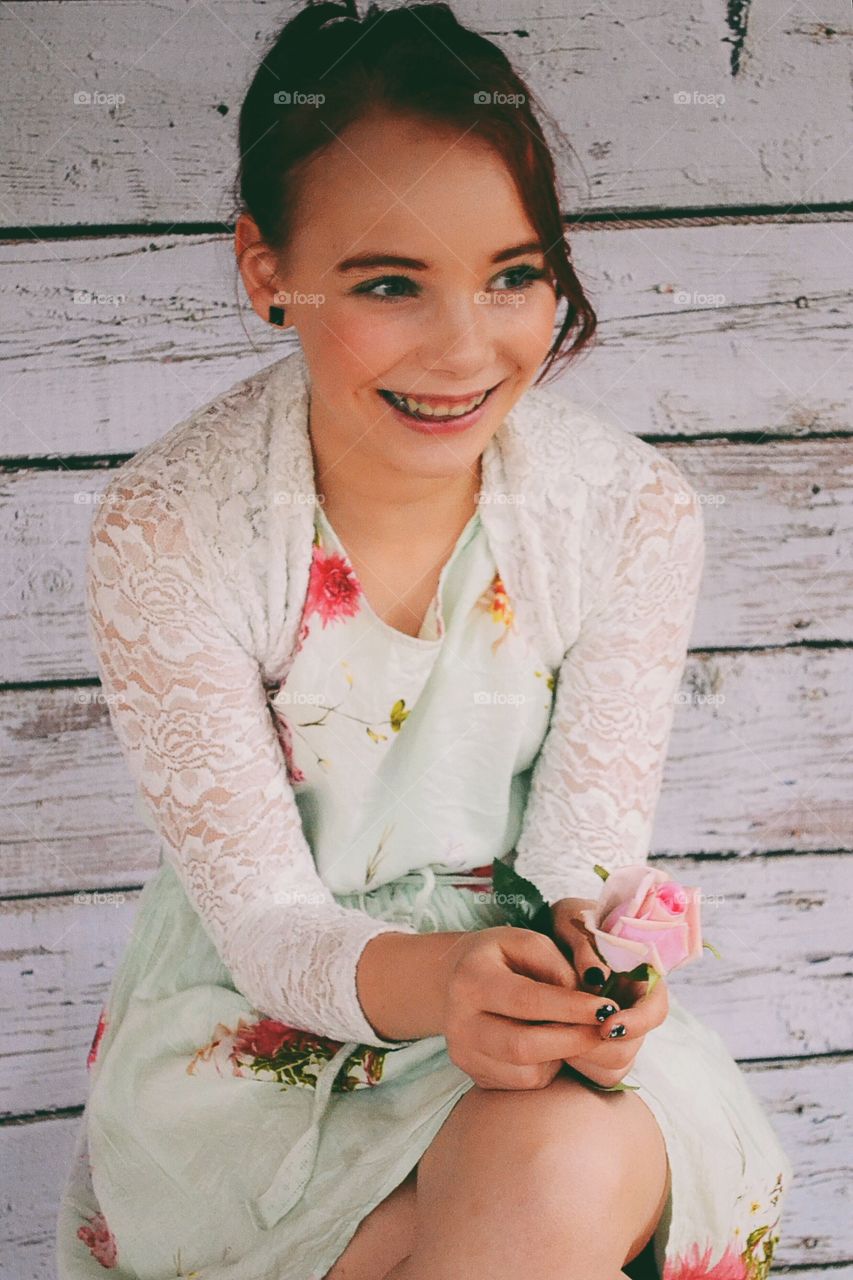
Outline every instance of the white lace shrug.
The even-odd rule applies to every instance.
[[[289,667],[308,581],[313,533],[314,470],[307,425],[309,384],[304,358],[298,349],[216,397],[116,470],[101,497],[89,539],[86,590],[89,633],[115,734],[164,851],[238,988],[255,1008],[276,1019],[341,1040],[388,1047],[365,1017],[357,996],[356,965],[366,943],[380,932],[415,930],[340,906],[316,873],[267,701]],[[699,497],[672,462],[640,438],[582,410],[549,389],[528,388],[483,453],[480,512],[511,601],[517,598],[536,618],[542,644],[559,672],[549,729],[534,769],[514,866],[552,902],[563,896],[597,896],[602,883],[591,868],[598,861],[610,869],[646,858],[703,565],[704,531]]]

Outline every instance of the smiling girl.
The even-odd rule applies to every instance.
[[[88,1058],[91,1088],[58,1218],[59,1276],[216,1280],[640,1280],[751,1280],[768,1275],[791,1166],[726,1045],[658,984],[622,982],[606,1000],[596,993],[608,975],[574,917],[598,893],[597,862],[611,869],[645,861],[704,562],[699,497],[672,463],[644,441],[537,385],[557,360],[570,364],[592,338],[596,318],[572,268],[549,150],[525,85],[493,43],[462,26],[442,3],[378,10],[319,3],[295,15],[265,54],[242,106],[236,259],[256,314],[296,340],[290,353],[212,400],[117,470],[92,521],[87,579],[89,629],[113,726],[162,851],[105,1003]],[[550,904],[554,936],[511,927],[490,882],[495,858],[514,866]]]

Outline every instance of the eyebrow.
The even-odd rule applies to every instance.
[[[383,267],[397,267],[412,270],[428,270],[428,264],[421,260],[377,251],[347,257],[337,264],[335,269],[340,273],[356,270]],[[516,257],[537,253],[544,254],[544,248],[540,242],[534,241],[514,246],[500,251],[492,256],[490,260],[492,264],[498,264]]]

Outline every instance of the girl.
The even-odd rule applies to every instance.
[[[117,471],[93,520],[86,582],[90,632],[113,725],[163,854],[143,892],[132,937],[113,980],[90,1053],[90,1091],[58,1221],[59,1276],[72,1280],[111,1270],[141,1280],[450,1280],[525,1276],[566,1280],[731,1280],[767,1276],[792,1168],[725,1044],[658,985],[622,982],[608,1000],[596,994],[607,975],[574,918],[598,894],[597,861],[612,869],[645,859],[704,558],[699,498],[670,461],[633,435],[532,384],[590,342],[596,318],[570,264],[551,157],[526,86],[494,44],[459,25],[446,4],[418,4],[387,11],[318,3],[288,22],[259,66],[240,114],[238,268],[257,314],[298,337],[298,349],[208,403]],[[551,908],[554,938],[509,926],[489,878],[497,857],[534,882]]]

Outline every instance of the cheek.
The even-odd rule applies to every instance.
[[[552,292],[537,288],[518,305],[516,322],[514,328],[519,351],[529,356],[531,360],[537,360],[546,353],[552,344],[557,308],[557,304]]]
[[[405,316],[390,303],[385,311],[380,305],[342,303],[335,305],[328,304],[321,312],[323,335],[322,344],[336,363],[349,370],[349,381],[362,384],[369,369],[378,372],[393,366],[409,352],[417,341],[420,330],[412,312]]]

